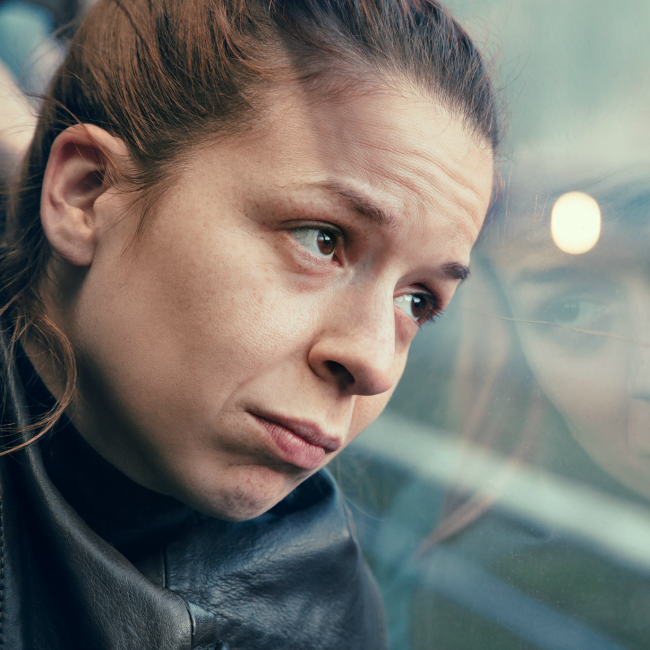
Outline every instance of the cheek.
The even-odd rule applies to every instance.
[[[522,339],[523,348],[534,376],[549,399],[565,418],[588,435],[598,435],[598,431],[610,431],[613,426],[622,424],[628,404],[627,383],[627,359],[620,345],[607,341],[589,353],[573,354],[564,347],[553,345],[542,339],[526,335]]]
[[[314,312],[305,299],[286,288],[276,261],[254,236],[222,223],[219,232],[200,223],[187,223],[183,229],[175,228],[171,219],[161,219],[150,224],[150,229],[128,260],[108,255],[91,270],[91,281],[87,286],[81,326],[87,356],[98,365],[101,377],[110,384],[118,400],[137,421],[153,418],[161,428],[167,422],[171,431],[181,422],[192,423],[198,431],[238,387],[268,372],[273,366],[299,354],[308,339]]]
[[[159,247],[152,247],[150,258],[154,270],[146,280],[152,299],[150,306],[151,318],[165,324],[167,328],[178,334],[174,340],[183,342],[184,354],[217,360],[220,366],[238,364],[241,372],[257,369],[261,359],[271,359],[283,348],[291,347],[305,326],[304,313],[283,287],[276,262],[258,239],[236,228],[230,230],[224,225],[218,231],[213,227],[188,238],[175,238]],[[165,260],[165,264],[156,266],[156,260]]]

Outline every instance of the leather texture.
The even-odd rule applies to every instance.
[[[162,544],[155,544],[133,564],[94,532],[61,495],[47,474],[38,443],[0,459],[0,650],[342,650],[383,650],[387,647],[383,612],[379,592],[350,529],[348,516],[336,485],[327,472],[320,472],[306,481],[270,512],[249,522],[227,522],[200,515]],[[3,343],[4,422],[24,424],[29,417],[20,381],[12,369]]]

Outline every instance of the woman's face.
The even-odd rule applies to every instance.
[[[498,266],[515,318],[538,323],[518,323],[517,327],[524,352],[535,375],[547,395],[566,420],[574,437],[596,463],[626,486],[650,498],[650,270],[647,260],[633,254],[632,247],[612,246],[606,240],[584,255],[567,255],[551,244],[501,256]],[[638,232],[636,237],[645,237],[645,233]]]
[[[71,416],[82,433],[102,455],[138,482],[220,518],[243,520],[266,511],[334,456],[380,414],[402,374],[411,341],[423,323],[447,305],[464,273],[490,199],[493,172],[491,152],[440,106],[408,92],[376,91],[348,101],[309,102],[299,91],[277,93],[262,124],[242,135],[196,147],[176,171],[173,183],[148,219],[140,237],[129,247],[138,220],[121,194],[108,190],[95,202],[96,248],[68,314],[62,317],[79,359],[81,392]]]

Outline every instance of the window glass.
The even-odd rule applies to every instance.
[[[492,648],[557,650],[647,648],[650,631],[650,188],[649,38],[650,3],[641,1],[469,0],[448,3],[475,38],[492,52],[506,110],[502,159],[503,188],[499,207],[473,255],[472,274],[444,315],[416,337],[402,382],[382,417],[347,450],[335,469],[346,493],[365,552],[377,576],[386,601],[393,650]]]
[[[473,255],[471,279],[463,285],[446,313],[416,336],[404,377],[384,414],[331,466],[346,494],[357,533],[386,600],[391,650],[470,649],[612,650],[648,648],[650,636],[650,282],[650,60],[650,2],[640,0],[451,0],[445,2],[492,57],[504,107],[500,201]],[[0,73],[34,96],[43,91],[64,50],[52,31],[64,20],[42,7],[66,3],[16,2],[0,2]],[[24,100],[16,124],[31,113]]]

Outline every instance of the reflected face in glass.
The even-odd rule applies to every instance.
[[[610,246],[604,240],[593,250],[583,255],[569,255],[552,246],[515,252],[511,261],[501,260],[498,265],[514,318],[533,322],[516,324],[524,352],[537,379],[549,398],[565,418],[574,437],[597,464],[625,485],[650,498],[650,265],[623,248]]]
[[[377,90],[346,102],[309,102],[298,90],[276,95],[263,122],[243,135],[197,147],[181,166],[172,186],[149,219],[137,243],[128,249],[137,218],[122,218],[110,231],[104,232],[78,304],[73,342],[80,360],[81,394],[72,420],[104,456],[142,485],[173,496],[211,515],[240,521],[268,510],[307,477],[325,465],[381,412],[402,374],[410,343],[421,325],[448,305],[464,273],[490,199],[493,171],[491,152],[441,107],[412,93]],[[109,193],[96,210],[124,210],[125,199]]]

